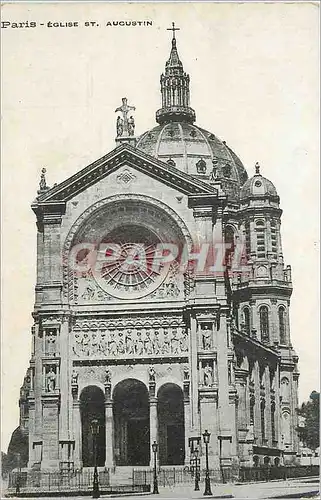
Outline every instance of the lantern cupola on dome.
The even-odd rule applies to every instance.
[[[156,112],[156,121],[160,124],[176,121],[192,123],[196,120],[195,112],[189,105],[190,95],[189,86],[190,78],[188,74],[184,72],[183,65],[178,55],[175,31],[180,29],[175,27],[174,21],[172,24],[172,28],[169,28],[173,33],[170,56],[165,66],[165,72],[161,76],[160,82],[161,84],[162,106],[163,107]]]

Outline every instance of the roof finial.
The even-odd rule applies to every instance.
[[[176,40],[175,35],[175,31],[181,30],[179,29],[181,28],[177,28],[176,29],[175,24],[176,23],[172,22],[172,28],[168,28],[166,29],[173,32],[173,36],[172,40]]]
[[[260,173],[260,166],[258,162],[256,162],[255,167],[255,171],[256,175],[259,175]]]

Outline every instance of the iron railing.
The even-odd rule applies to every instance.
[[[93,471],[67,471],[53,472],[31,471],[26,472],[24,471],[14,471],[9,474],[9,481],[8,486],[9,490],[17,490],[21,492],[25,491],[37,493],[38,492],[52,492],[79,491],[87,491],[91,489],[93,484]],[[99,483],[102,488],[109,486],[109,470],[99,472]]]
[[[250,482],[280,480],[300,477],[319,476],[319,466],[313,465],[311,466],[289,466],[255,467],[241,468],[234,470],[222,468],[221,470],[210,470],[209,472],[212,483],[229,483],[238,481],[243,482]],[[158,485],[164,487],[168,486],[172,487],[176,485],[184,484],[191,485],[195,480],[192,468],[186,467],[180,469],[174,468],[161,468],[157,471]],[[153,480],[153,471],[150,469],[133,469],[133,484],[152,484]],[[200,482],[204,481],[205,473],[205,469],[200,471]]]
[[[239,481],[244,482],[267,481],[285,479],[313,476],[319,476],[319,465],[313,465],[311,466],[290,466],[252,467],[248,468],[244,467],[240,468],[239,473]]]

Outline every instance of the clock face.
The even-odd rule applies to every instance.
[[[138,298],[152,292],[159,286],[166,276],[167,270],[158,257],[161,241],[159,237],[150,229],[140,225],[128,225],[124,224],[117,227],[108,234],[104,236],[100,244],[100,254],[99,258],[100,264],[96,270],[95,274],[95,278],[100,286],[111,295],[121,298]]]

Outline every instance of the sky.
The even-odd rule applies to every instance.
[[[1,29],[2,133],[1,205],[2,221],[1,287],[2,291],[2,404],[1,449],[6,452],[12,431],[19,425],[18,393],[30,359],[32,316],[36,263],[36,233],[35,216],[29,207],[37,194],[41,168],[46,167],[48,185],[59,183],[115,147],[116,109],[125,95],[136,108],[135,117],[137,135],[155,126],[155,111],[160,108],[159,78],[169,54],[171,33],[167,31],[173,20],[180,29],[177,36],[179,55],[191,79],[191,105],[196,111],[196,123],[226,141],[242,160],[249,174],[253,176],[255,162],[260,162],[262,174],[274,182],[281,199],[282,216],[282,238],[285,264],[291,264],[294,289],[290,313],[292,342],[299,356],[300,381],[299,392],[300,402],[307,400],[312,390],[319,390],[319,62],[319,7],[317,2],[289,3],[276,2],[264,3],[137,3],[82,3],[3,4],[2,21],[11,22],[10,26]],[[152,26],[107,26],[108,21],[152,20]],[[78,27],[48,27],[47,22],[78,22]],[[37,27],[14,27],[13,23],[23,22],[30,26],[31,20]],[[96,26],[86,27],[85,21],[97,22]]]

